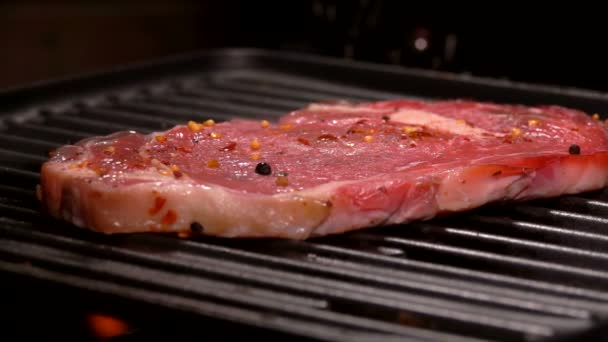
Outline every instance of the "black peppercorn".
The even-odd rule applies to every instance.
[[[571,144],[569,148],[569,154],[574,155],[579,155],[581,152],[580,146],[576,144]]]
[[[191,223],[190,228],[193,233],[202,233],[204,229],[202,225],[198,222],[197,223],[196,221]]]
[[[264,162],[261,162],[256,165],[255,171],[257,174],[264,175],[270,175],[272,172],[270,165]]]

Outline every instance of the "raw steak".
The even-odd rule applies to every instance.
[[[519,200],[576,193],[605,187],[608,180],[608,135],[603,123],[579,111],[556,106],[532,107],[461,101],[422,102],[402,100],[370,103],[316,103],[285,115],[277,122],[238,120],[216,124],[210,121],[180,125],[167,131],[144,135],[129,131],[87,139],[76,144],[59,148],[42,168],[41,197],[47,211],[53,216],[93,230],[108,233],[149,232],[201,232],[208,235],[227,237],[275,237],[297,239],[333,234],[369,227],[429,219],[439,214],[468,210],[497,200]]]

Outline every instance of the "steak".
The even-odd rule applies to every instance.
[[[107,233],[162,232],[193,232],[222,237],[265,237],[303,239],[372,227],[430,219],[439,215],[468,210],[494,201],[515,201],[571,194],[602,188],[608,183],[608,133],[603,123],[581,111],[557,106],[526,106],[455,100],[430,102],[403,100],[389,100],[369,103],[336,102],[314,103],[285,115],[274,122],[239,119],[220,123],[191,121],[164,131],[145,135],[134,132],[121,132],[88,139],[58,148],[42,166],[40,193],[44,209],[52,216],[92,230]]]

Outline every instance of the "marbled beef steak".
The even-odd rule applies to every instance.
[[[275,237],[297,239],[333,234],[369,227],[429,219],[439,214],[468,210],[497,200],[520,200],[576,193],[605,187],[608,180],[608,135],[603,123],[580,111],[556,106],[533,107],[462,101],[427,102],[403,100],[392,100],[369,103],[316,103],[285,115],[276,122],[237,119],[227,122],[188,122],[167,131],[144,135],[133,132],[119,132],[113,135],[91,138],[57,149],[42,167],[40,195],[46,211],[55,217],[69,221],[78,226],[105,233],[162,232],[201,232],[208,235],[226,237]]]

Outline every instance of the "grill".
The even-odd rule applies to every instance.
[[[67,332],[56,327],[91,310],[118,315],[139,328],[130,338],[187,335],[207,336],[214,331],[227,338],[252,333],[298,340],[350,341],[435,340],[466,341],[486,340],[525,341],[577,340],[602,336],[608,304],[608,191],[603,191],[519,204],[493,204],[468,213],[405,226],[377,228],[306,241],[230,240],[206,237],[191,239],[145,234],[102,236],[41,215],[34,195],[40,166],[52,148],[90,136],[130,129],[145,133],[164,129],[191,119],[276,116],[311,102],[335,99],[372,100],[399,97],[422,98],[468,97],[483,100],[563,104],[593,112],[608,108],[608,96],[580,90],[553,88],[263,50],[227,49],[182,56],[73,79],[59,80],[1,93],[0,150],[0,267],[2,274],[3,315],[11,319],[13,329],[25,334],[54,332],[61,335],[83,333],[74,323]],[[70,312],[53,319],[60,307]]]

